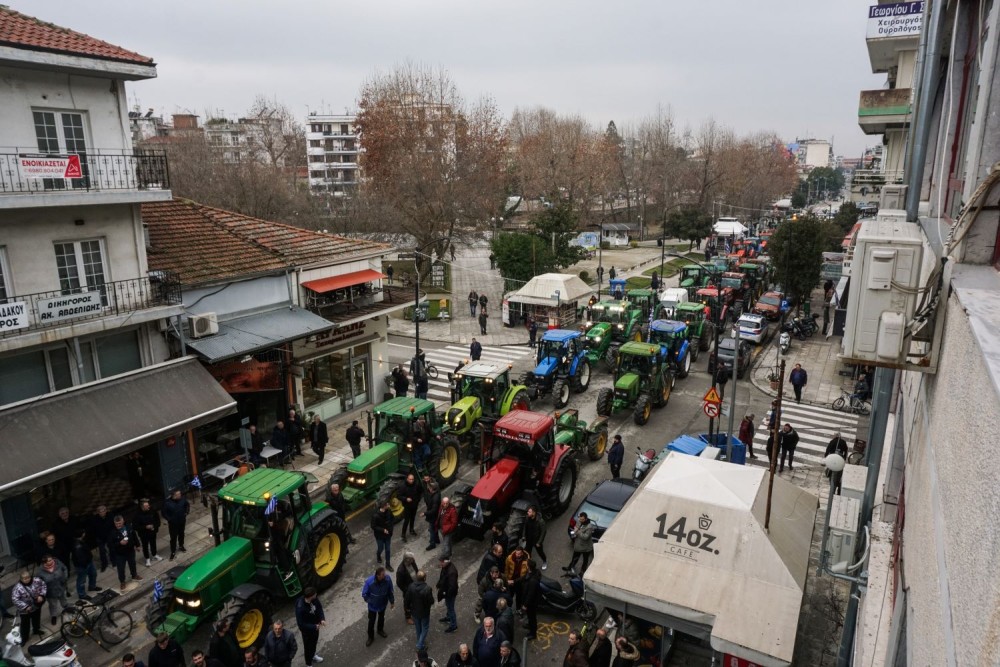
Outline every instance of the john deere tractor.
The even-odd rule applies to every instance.
[[[618,346],[629,340],[641,340],[643,335],[642,328],[644,322],[640,308],[625,300],[604,300],[590,306],[588,319],[585,323],[588,361],[593,365],[604,359],[611,371],[615,368]]]
[[[684,322],[687,326],[688,339],[690,343],[690,352],[692,361],[697,361],[700,352],[708,350],[714,338],[714,325],[708,318],[705,305],[699,302],[684,302],[677,305],[674,317],[678,320]]]
[[[597,398],[597,414],[608,417],[616,410],[633,409],[634,422],[639,425],[646,424],[651,414],[651,408],[661,408],[667,404],[673,387],[674,377],[669,365],[663,358],[660,345],[647,343],[628,342],[619,349],[619,365],[615,375],[614,388],[601,388]]]
[[[662,319],[652,321],[648,342],[660,345],[663,357],[670,365],[672,370],[677,377],[683,379],[688,376],[692,361],[691,345],[688,340],[688,327],[684,322]]]
[[[397,483],[413,470],[421,480],[425,471],[434,476],[442,488],[451,484],[457,475],[460,459],[460,440],[456,437],[447,437],[443,415],[435,411],[435,404],[429,400],[405,397],[397,397],[380,404],[368,416],[368,432],[370,448],[346,465],[341,466],[332,474],[329,484],[338,483],[350,507],[355,508],[394,489]],[[422,417],[425,424],[431,452],[419,465],[414,453],[415,442],[414,431]],[[398,519],[402,515],[402,505],[395,505],[393,509]]]
[[[683,266],[680,271],[679,280],[679,287],[683,288],[687,290],[689,300],[693,299],[696,291],[708,284],[710,274],[705,268],[700,265],[694,265],[690,266]]]
[[[515,409],[531,409],[528,388],[522,384],[513,384],[510,376],[511,366],[482,361],[475,361],[462,367],[458,372],[450,375],[452,386],[452,405],[447,412],[447,438],[456,438],[479,458],[481,454],[481,432],[483,428],[491,428],[496,419]]]
[[[538,345],[536,368],[526,373],[521,382],[526,386],[531,400],[550,393],[556,408],[562,408],[568,403],[571,391],[577,393],[583,392],[588,388],[591,377],[591,365],[587,357],[582,335],[578,331],[554,329],[546,331]]]
[[[484,456],[482,476],[474,486],[467,486],[452,495],[452,501],[458,505],[462,535],[481,538],[494,522],[506,520],[508,536],[518,541],[525,512],[530,505],[536,505],[545,518],[557,516],[567,509],[572,498],[578,473],[578,460],[584,456],[596,461],[603,457],[608,439],[607,419],[599,418],[590,425],[578,419],[577,410],[568,410],[556,417],[531,411],[512,411],[497,421],[491,432],[484,432]]]
[[[308,585],[324,591],[339,578],[344,563],[348,536],[346,524],[332,512],[327,504],[311,502],[306,486],[317,479],[308,473],[262,468],[250,472],[223,487],[211,501],[212,531],[216,545],[190,566],[173,568],[159,579],[163,591],[146,609],[147,628],[154,634],[163,630],[182,643],[207,619],[228,619],[237,643],[243,648],[259,644],[270,626],[272,612],[277,602],[295,599]],[[284,531],[276,536],[274,526],[285,526]]]

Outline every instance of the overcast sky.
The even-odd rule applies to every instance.
[[[634,1],[550,0],[489,2],[485,0],[171,0],[156,2],[97,0],[5,0],[14,9],[151,56],[158,65],[158,79],[129,84],[129,102],[161,113],[218,111],[233,117],[245,111],[259,92],[277,99],[304,118],[309,111],[343,112],[353,108],[361,82],[374,71],[408,60],[447,68],[467,99],[490,94],[508,116],[515,107],[546,106],[560,113],[579,113],[603,128],[612,118],[620,128],[655,111],[658,104],[671,108],[681,126],[698,127],[708,116],[741,132],[772,130],[787,140],[810,137],[833,139],[835,152],[853,158],[880,138],[864,136],[856,124],[859,90],[881,87],[886,76],[871,74],[865,43],[867,7],[876,0],[762,0]]]

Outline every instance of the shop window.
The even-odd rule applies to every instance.
[[[0,303],[6,303],[9,297],[10,283],[10,275],[6,255],[6,248],[0,245]]]
[[[49,379],[46,363],[45,352],[38,351],[4,358],[0,360],[0,404],[4,405],[43,395],[49,392]]]
[[[99,367],[102,379],[141,368],[142,363],[136,330],[124,332],[101,338],[96,341],[97,346]]]
[[[46,353],[51,374],[52,386],[52,390],[56,391],[70,388],[74,385],[73,374],[70,364],[70,358],[68,349],[65,346],[45,351]]]

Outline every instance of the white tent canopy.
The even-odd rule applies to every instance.
[[[714,233],[721,236],[742,236],[749,230],[746,226],[734,219],[719,219],[713,226]]]
[[[507,296],[508,301],[527,304],[556,307],[557,303],[556,291],[559,292],[558,302],[565,304],[571,303],[582,299],[588,299],[595,291],[576,275],[551,273],[536,276],[526,283],[523,287]]]
[[[774,482],[769,532],[764,529],[767,482],[767,470],[671,453],[657,467],[595,546],[595,559],[584,575],[589,600],[600,606],[621,610],[645,620],[710,639],[713,649],[771,667],[791,665],[818,500],[816,496],[776,476]]]

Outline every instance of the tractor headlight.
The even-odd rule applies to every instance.
[[[457,426],[460,425],[461,421],[461,416],[456,416],[454,420],[454,424]]]
[[[561,362],[562,363],[564,364],[567,363],[567,357],[565,356],[563,356]]]
[[[593,326],[593,322],[589,320],[586,323],[586,327],[589,328]]]
[[[201,603],[200,599],[193,599],[187,601],[186,604],[188,607],[195,608],[200,607]]]
[[[265,550],[269,550],[270,543],[269,540],[264,542],[264,546]]]
[[[623,325],[623,323],[619,323],[617,326],[618,329],[621,330],[624,328]]]
[[[413,446],[412,442],[407,442],[406,446],[408,451],[412,451],[413,447]]]
[[[600,343],[602,338],[600,337],[602,336],[595,336],[594,341],[596,343]]]

